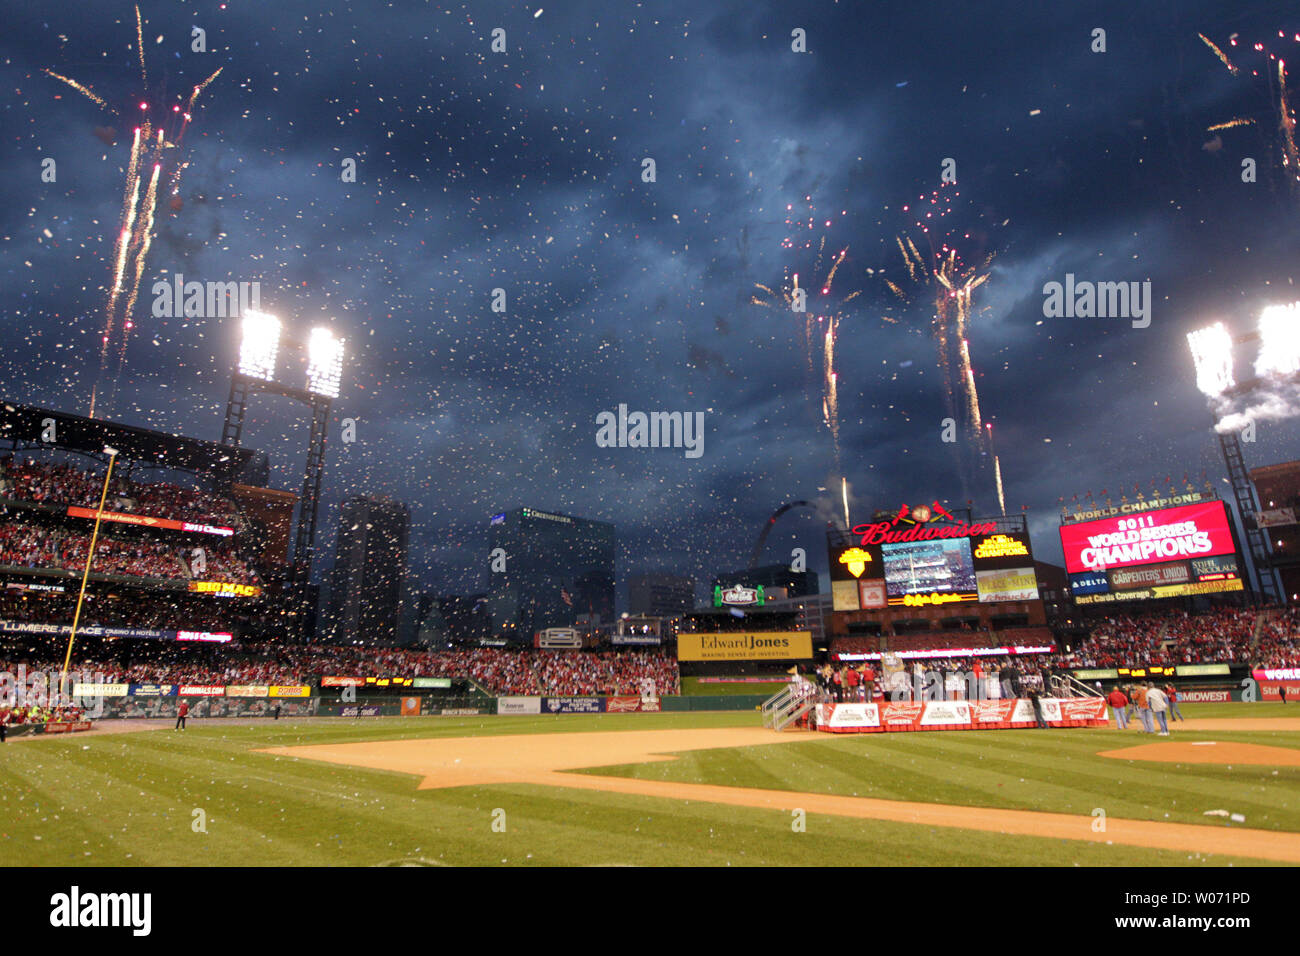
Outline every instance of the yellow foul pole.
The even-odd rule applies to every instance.
[[[60,676],[59,686],[61,697],[65,692],[65,682],[83,603],[85,591],[93,559],[108,489],[117,454],[115,449],[105,448],[109,455],[109,463],[102,490],[80,588],[66,654]]]

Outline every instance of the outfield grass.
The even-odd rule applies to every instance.
[[[258,748],[314,743],[495,734],[756,725],[756,714],[731,712],[643,715],[285,720],[248,725],[196,720],[185,734],[165,730],[10,742],[0,753],[0,865],[371,865],[409,860],[468,865],[640,864],[785,866],[848,863],[910,865],[1144,865],[1250,864],[1248,860],[811,815],[805,833],[794,833],[788,813],[528,785],[490,786],[418,791],[416,777],[251,752]],[[1248,827],[1300,830],[1300,771],[1142,764],[1093,757],[1096,750],[1151,741],[1135,733],[1073,730],[840,736],[797,744],[683,753],[677,762],[601,769],[631,776],[1079,813],[1101,806],[1111,815],[1223,825],[1200,812],[1218,807],[1246,814]],[[1273,716],[1283,705],[1189,705],[1188,716]],[[1297,735],[1233,732],[1196,735],[1197,739],[1239,740],[1297,748]],[[493,810],[505,810],[507,832],[492,831]],[[204,811],[206,832],[196,832],[196,809]]]
[[[754,683],[701,683],[698,677],[683,677],[681,681],[681,692],[683,696],[723,696],[756,695],[770,696],[788,686],[788,681],[775,680],[770,682]]]

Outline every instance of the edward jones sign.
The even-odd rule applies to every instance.
[[[767,660],[808,659],[812,658],[811,632],[728,632],[705,634],[678,634],[678,659],[682,661]]]

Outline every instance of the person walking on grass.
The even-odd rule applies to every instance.
[[[176,724],[173,730],[184,730],[189,710],[188,702],[182,700],[179,704]]]
[[[1117,683],[1106,699],[1114,712],[1118,729],[1122,731],[1127,728],[1129,717],[1127,711],[1130,701]]]
[[[1161,728],[1160,736],[1169,736],[1167,713],[1169,701],[1164,692],[1159,687],[1149,687],[1148,692],[1148,701],[1151,711],[1158,720]]]

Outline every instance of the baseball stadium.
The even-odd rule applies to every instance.
[[[1226,502],[1196,489],[1061,515],[1066,569],[1037,562],[1023,517],[976,518],[935,505],[885,509],[850,531],[826,528],[830,600],[791,598],[753,566],[714,587],[714,603],[671,618],[624,618],[608,630],[585,623],[538,629],[529,643],[488,637],[454,648],[351,645],[302,637],[301,571],[288,547],[296,496],[259,485],[259,452],[8,403],[0,420],[0,545],[6,759],[1,769],[6,819],[0,862],[66,867],[187,866],[800,866],[841,858],[898,865],[1232,867],[1300,863],[1300,720],[1286,703],[1300,698],[1300,611],[1241,601],[1248,562]],[[1165,551],[1085,556],[1117,541],[1112,527],[1139,527]],[[1275,510],[1300,499],[1295,469],[1271,469],[1268,504]],[[579,519],[528,509],[515,534]],[[1164,560],[1186,542],[1199,557]],[[1097,613],[1089,597],[1115,597]]]

